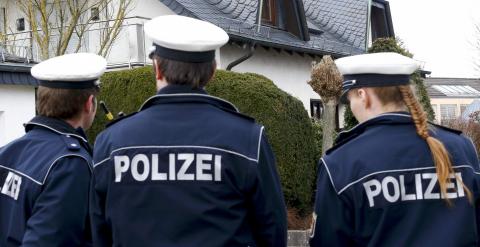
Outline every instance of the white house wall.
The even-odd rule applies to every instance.
[[[129,12],[128,16],[138,16],[147,18],[151,18],[163,15],[175,15],[175,13],[158,0],[133,0],[134,2],[134,7],[131,12]]]
[[[25,134],[23,124],[27,122],[35,116],[35,91],[33,87],[29,86],[5,85],[0,85],[0,147],[11,141]]]
[[[279,88],[287,92],[293,96],[301,100],[306,110],[310,113],[310,99],[320,99],[319,94],[318,96],[306,82],[310,80],[311,66],[313,59],[308,56],[303,57],[295,53],[292,55],[285,52],[280,53],[274,50],[267,51],[263,48],[257,48],[252,57],[239,65],[233,68],[232,71],[239,72],[251,72],[260,74],[265,76],[272,80]],[[221,68],[226,69],[229,64],[247,53],[247,51],[236,45],[226,45],[220,49]]]

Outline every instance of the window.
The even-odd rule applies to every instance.
[[[273,25],[275,26],[276,24],[276,9],[275,0],[263,0],[262,13],[262,23]]]
[[[432,108],[435,114],[435,123],[440,123],[439,118],[439,114],[438,109],[436,104],[432,104]]]
[[[462,115],[468,106],[468,104],[461,104],[460,107],[460,115]]]
[[[457,114],[456,109],[457,111],[457,105],[455,104],[444,104],[440,105],[441,120],[441,124],[443,125],[448,123],[448,122],[453,120],[457,118]]]
[[[393,37],[395,36],[393,26],[391,19],[390,7],[388,2],[384,1],[377,0],[373,0],[371,8],[371,18],[370,16],[371,29],[369,30],[371,33],[371,40],[372,42],[379,38]]]
[[[315,99],[311,99],[310,102],[310,107],[311,117],[318,120],[321,119],[321,118],[323,114],[323,105],[321,101],[322,100]]]
[[[99,9],[96,7],[95,7],[91,9],[91,19],[92,21],[96,21],[100,20],[99,13]]]
[[[4,33],[6,33],[6,25],[7,27],[6,18],[6,9],[2,7],[1,9],[0,7],[0,33],[6,34]]]
[[[19,18],[18,20],[17,18],[16,25],[17,31],[24,31],[25,29],[25,19],[23,18]]]

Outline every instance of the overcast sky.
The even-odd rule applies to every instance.
[[[480,77],[480,72],[476,72],[473,67],[473,49],[471,43],[474,37],[473,24],[475,21],[480,22],[480,0],[388,0],[390,3],[395,34],[403,40],[406,48],[414,54],[414,58],[425,62],[425,69],[431,71],[433,77]]]

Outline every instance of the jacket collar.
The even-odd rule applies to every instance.
[[[357,125],[348,131],[344,131],[340,132],[335,142],[335,146],[340,145],[346,142],[354,137],[359,135],[369,128],[374,126],[381,125],[409,124],[413,124],[413,121],[410,113],[402,111],[398,112],[390,112],[381,114],[364,122]]]
[[[204,89],[193,89],[188,85],[179,85],[171,84],[158,91],[157,95],[153,96],[146,100],[139,110],[140,111],[144,110],[154,105],[160,104],[175,103],[205,103],[213,105],[224,110],[233,112],[238,113],[239,111],[233,104],[227,101],[217,97],[209,95]]]
[[[82,143],[88,145],[86,134],[82,128],[78,128],[76,129],[66,122],[62,120],[43,116],[36,116],[29,122],[25,124],[25,131],[28,132],[35,128],[40,128],[47,129],[58,134],[73,137],[77,139]]]

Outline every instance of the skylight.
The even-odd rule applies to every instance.
[[[475,89],[470,86],[447,85],[433,85],[433,88],[448,96],[473,97],[480,97],[480,91],[479,91]]]

